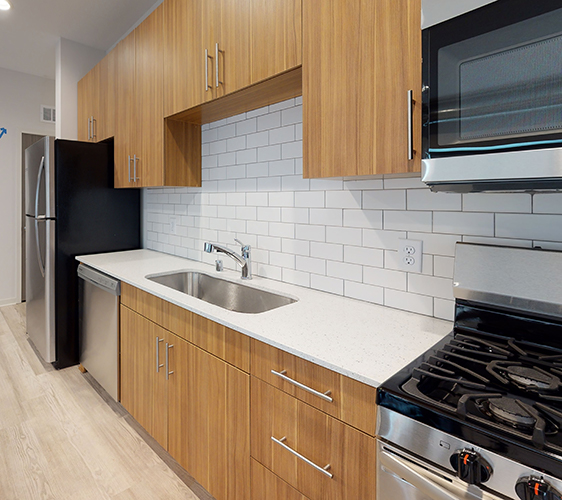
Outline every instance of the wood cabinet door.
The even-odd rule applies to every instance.
[[[169,116],[200,104],[204,101],[204,67],[201,28],[201,14],[202,0],[166,0],[163,4],[164,14],[164,116]]]
[[[164,135],[163,102],[163,7],[161,3],[135,30],[135,116],[134,127],[136,138],[135,150],[137,187],[158,186],[164,185],[164,154],[163,143]]]
[[[114,136],[115,132],[115,91],[116,51],[112,49],[102,60],[99,64],[100,68],[100,102],[98,128],[98,142]]]
[[[203,101],[206,102],[214,99],[224,94],[219,81],[217,83],[217,69],[220,63],[220,57],[217,63],[216,52],[217,44],[220,45],[221,27],[221,6],[222,0],[203,0],[201,7],[201,41],[202,51],[200,55],[200,59],[202,66],[202,77],[201,85],[204,91],[203,96]]]
[[[302,2],[297,0],[251,0],[251,25],[250,36],[251,58],[251,83],[255,83],[278,74],[302,64]]]
[[[252,0],[221,0],[220,5],[220,35],[217,40],[218,45],[218,65],[219,95],[225,95],[250,85],[251,79],[250,35],[251,23],[251,8]]]
[[[251,386],[251,402],[252,414],[251,429],[252,457],[258,461],[311,500],[346,500],[351,499],[374,500],[375,496],[376,442],[375,438],[367,435],[310,406],[256,378],[252,377]],[[311,465],[304,458],[313,463],[321,469],[327,470],[331,477]],[[301,459],[295,453],[301,454]]]
[[[170,375],[168,390],[169,412],[169,452],[194,478],[218,500],[247,500],[250,496],[249,405],[249,376],[223,361],[175,336],[172,356],[175,360],[169,367],[174,373]]]
[[[97,142],[96,126],[99,127],[100,93],[100,64],[96,65],[78,83],[78,121],[77,125],[78,127],[77,134],[78,140],[84,141]]]
[[[411,172],[420,171],[421,121],[421,53],[420,0],[334,0],[327,2],[303,1],[303,129],[304,177],[332,177]],[[408,90],[412,90],[415,103],[413,120],[414,160],[408,160]]]
[[[167,447],[167,395],[165,381],[165,331],[157,325],[124,306],[121,307],[121,403],[138,422],[163,446]],[[160,365],[157,372],[157,355]]]
[[[135,187],[133,180],[132,159],[135,148],[135,45],[135,31],[120,42],[114,50],[116,54],[116,66],[115,89],[116,98],[115,117],[114,161],[115,165],[114,187]]]

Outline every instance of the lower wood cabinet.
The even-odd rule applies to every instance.
[[[121,301],[121,403],[142,426],[217,500],[369,500],[375,499],[376,443],[374,435],[375,412],[374,389],[258,341],[129,285],[123,283]],[[329,404],[316,396],[309,398],[308,392],[294,389],[294,384],[271,374],[273,370],[308,385],[320,394],[327,393],[333,401]]]
[[[142,426],[205,488],[218,500],[246,500],[250,498],[249,375],[190,343],[124,306],[121,306],[121,403]]]
[[[311,500],[343,500],[356,499],[367,500],[375,498],[376,439],[361,432],[252,376],[251,389],[251,456]],[[282,500],[282,496],[274,497],[265,496],[263,492],[253,491],[253,498],[266,498],[270,500]]]

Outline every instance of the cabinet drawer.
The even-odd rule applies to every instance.
[[[313,406],[373,436],[376,429],[376,389],[278,349],[258,341],[252,339],[251,350],[251,374]],[[307,388],[311,389],[315,392],[309,392]],[[329,396],[330,401],[323,396]]]
[[[284,481],[278,477],[258,462],[253,459],[251,461],[251,486],[252,500],[308,500],[307,498]]]
[[[122,283],[121,290],[121,303],[134,311],[175,334],[184,339],[190,341],[192,340],[192,317],[195,315],[189,311],[157,297],[156,296],[125,283]]]
[[[367,500],[375,498],[376,440],[297,399],[253,377],[251,383],[251,455],[258,461],[311,500],[339,500],[358,499]]]

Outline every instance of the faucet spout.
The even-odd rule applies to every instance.
[[[251,261],[250,258],[250,247],[248,246],[243,247],[242,251],[242,255],[239,255],[235,252],[231,250],[228,247],[215,243],[204,242],[204,252],[210,253],[214,251],[219,253],[223,253],[227,255],[233,259],[241,268],[242,274],[241,279],[252,279],[251,273],[250,266]]]

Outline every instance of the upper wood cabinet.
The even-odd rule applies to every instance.
[[[204,100],[208,101],[240,89],[249,85],[251,81],[250,74],[250,42],[249,33],[251,9],[251,0],[205,0],[202,4],[201,17],[202,29],[203,67],[204,87]]]
[[[117,76],[116,83],[117,105],[117,115],[115,139],[115,187],[142,187],[163,185],[163,87],[163,9],[160,5],[152,14],[117,46]]]
[[[298,0],[251,0],[251,7],[250,54],[251,58],[251,83],[255,83],[283,72],[302,64],[302,14],[301,10],[302,2]]]
[[[115,117],[114,113],[115,97],[114,87],[115,55],[113,50],[99,62],[78,84],[78,140],[94,142],[98,142],[113,136],[114,132]]]
[[[327,2],[303,0],[303,168],[305,177],[332,177],[369,175],[419,171],[421,154],[421,31],[420,26],[421,0],[338,0]],[[414,129],[409,131],[408,90],[413,90],[412,122]],[[408,160],[410,149],[414,150],[412,160]],[[409,148],[409,137],[413,138],[413,145]]]
[[[164,12],[164,116],[169,116],[202,103],[204,99],[204,52],[201,31],[201,0],[165,0],[163,4]]]

